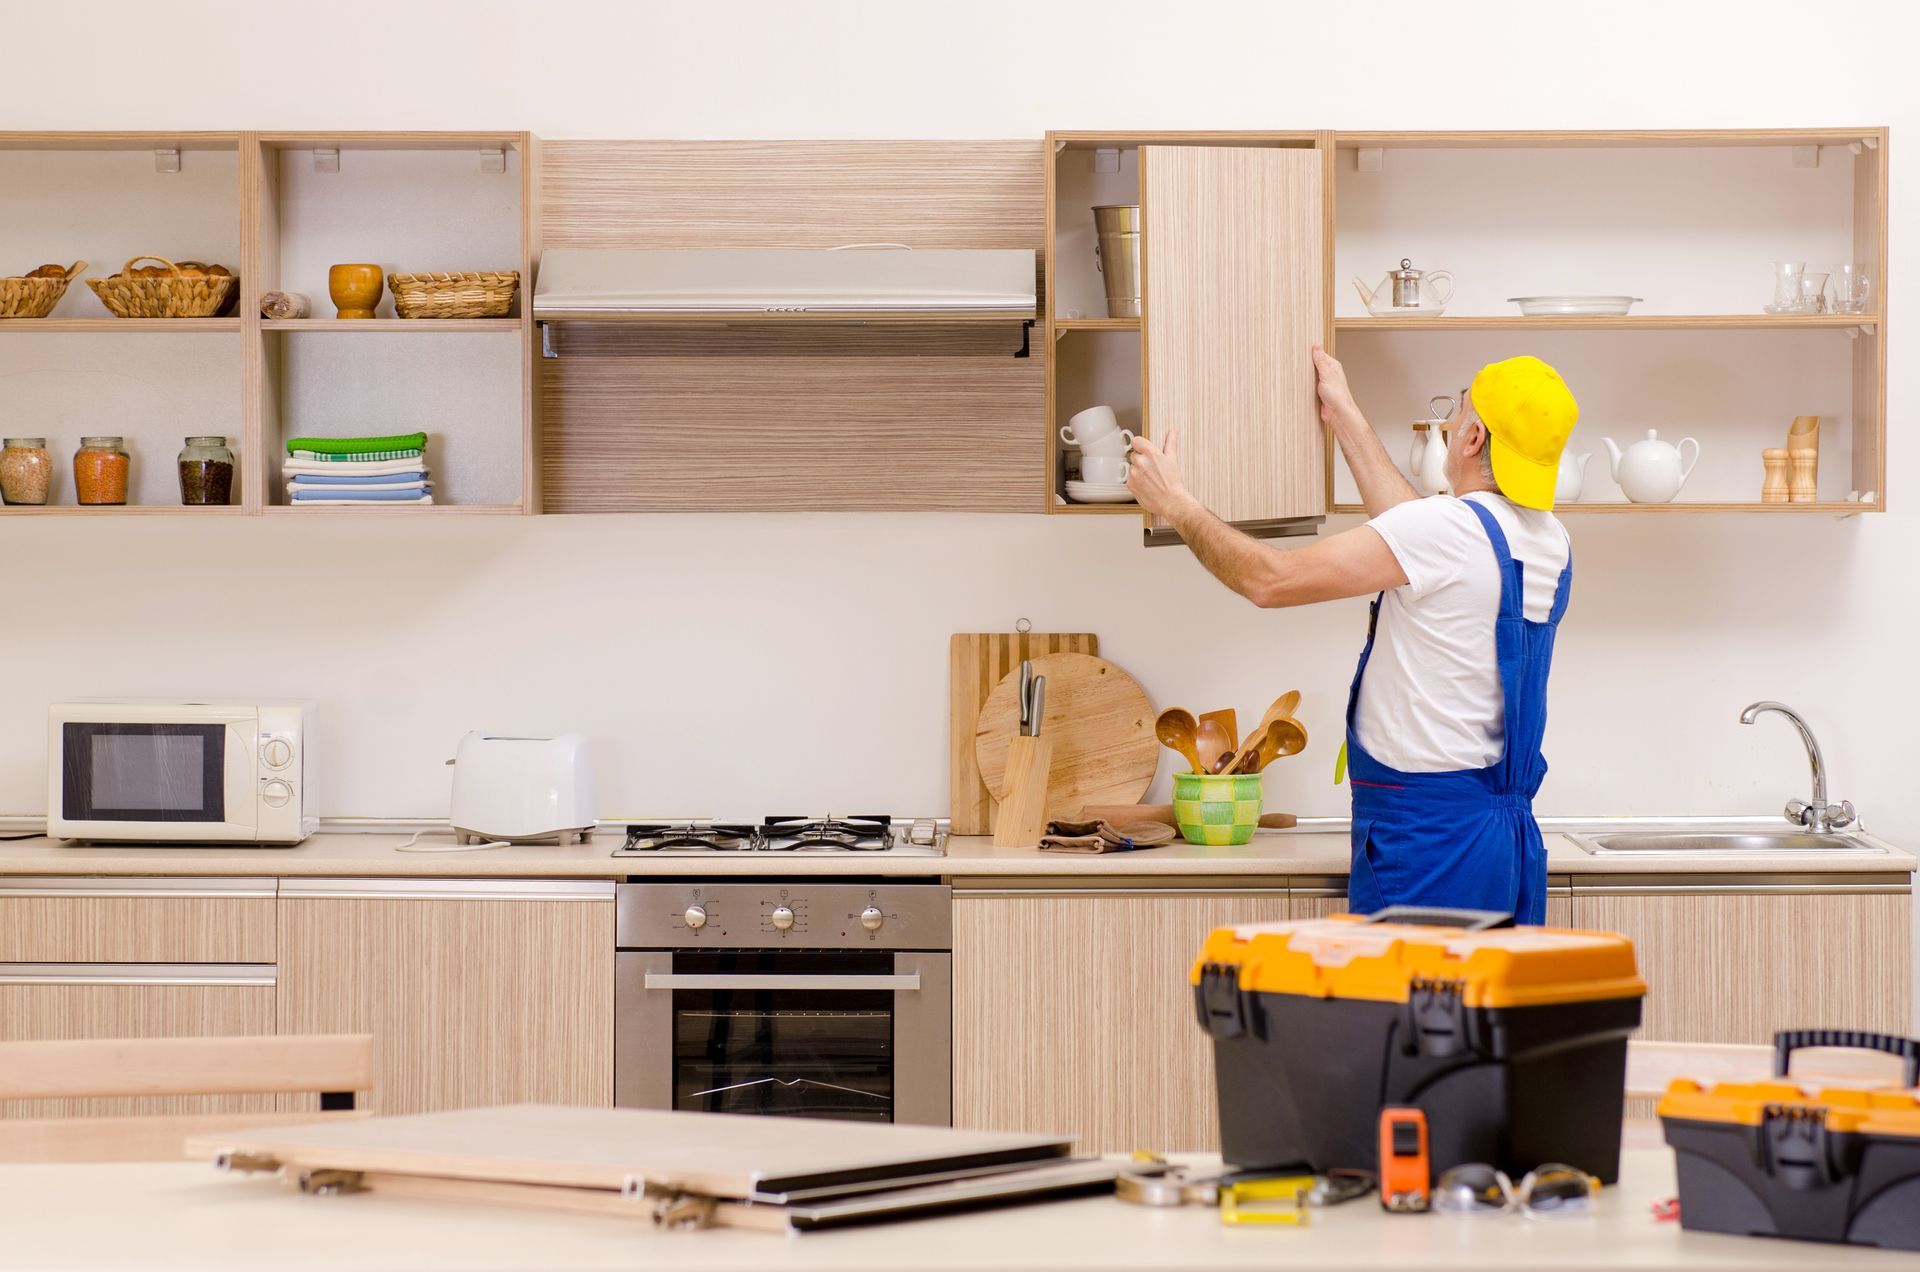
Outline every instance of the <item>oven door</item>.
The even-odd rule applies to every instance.
[[[946,1125],[951,1123],[951,957],[944,953],[861,950],[694,950],[621,952],[617,955],[615,1101],[620,1106]]]
[[[249,712],[196,711],[179,713],[172,719],[139,717],[159,714],[137,708],[116,719],[58,718],[52,724],[49,835],[66,838],[212,840],[247,839],[256,833],[255,717]]]

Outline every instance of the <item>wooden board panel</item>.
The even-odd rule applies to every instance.
[[[1275,892],[954,896],[954,1121],[961,1127],[1075,1134],[1081,1152],[1218,1149],[1217,1111],[1210,1042],[1194,1021],[1187,973],[1208,932],[1228,923],[1278,921],[1289,916],[1288,896]]]
[[[273,1112],[193,1114],[149,1116],[10,1120],[0,1123],[0,1162],[181,1162],[186,1140],[193,1135],[241,1131],[318,1121],[363,1119],[367,1114],[356,1110],[301,1113]]]
[[[1577,927],[1622,933],[1632,939],[1649,991],[1639,1038],[1669,1041],[1769,1043],[1775,1030],[1810,1027],[1852,1028],[1904,1034],[1910,1031],[1909,941],[1912,897],[1899,894],[1863,895],[1720,894],[1598,895],[1576,889],[1574,903]]]
[[[949,664],[950,712],[950,815],[954,835],[988,834],[992,827],[992,796],[981,779],[975,755],[974,738],[980,710],[991,691],[1023,660],[1050,653],[1073,652],[1098,655],[1098,637],[1090,633],[956,633],[951,637]]]
[[[1183,471],[1195,496],[1228,521],[1262,521],[1322,514],[1325,508],[1325,457],[1309,346],[1324,338],[1322,157],[1313,150],[1149,147],[1142,149],[1145,426],[1156,439],[1179,430]]]
[[[152,895],[111,897],[0,895],[0,962],[272,963],[275,957],[275,900],[271,893],[257,898]]]
[[[1060,653],[1032,659],[1034,676],[1046,680],[1042,710],[1042,738],[1051,742],[1051,761],[1045,799],[1048,817],[1076,817],[1086,804],[1131,804],[1143,800],[1158,766],[1160,746],[1154,734],[1154,704],[1138,683],[1119,666],[1088,654]],[[1008,797],[1008,751],[1019,730],[1018,668],[1004,677],[982,706],[975,736],[976,760],[984,783],[997,800]]]
[[[276,991],[273,985],[190,985],[18,984],[0,986],[0,1040],[89,1039],[259,1035],[275,1033]],[[277,1107],[274,1095],[241,1095],[145,1097],[6,1101],[0,1104],[0,1117],[39,1118],[156,1114],[267,1112]]]
[[[612,1103],[613,911],[612,901],[290,898],[280,904],[280,1033],[372,1033],[377,1051],[377,1084],[366,1106],[387,1114],[535,1100],[584,1105]]]
[[[555,333],[560,358],[540,360],[537,397],[545,512],[837,510],[1042,512],[1046,505],[1043,434],[1047,342],[1036,331],[1027,358],[1013,358],[1023,339],[1018,324],[813,326],[707,324],[622,330],[566,325]],[[930,142],[543,142],[539,234],[544,246],[619,248],[805,248],[896,241],[923,248],[1027,248],[1044,255],[1044,145],[1038,140]]]

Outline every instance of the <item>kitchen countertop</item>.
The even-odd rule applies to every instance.
[[[768,853],[615,858],[609,855],[623,837],[599,833],[591,843],[565,846],[533,845],[460,852],[397,852],[407,835],[323,831],[295,848],[215,848],[168,846],[73,846],[42,838],[0,843],[0,875],[128,875],[301,877],[542,878],[616,879],[628,876],[745,875],[819,876],[1070,877],[1345,876],[1349,867],[1346,830],[1315,828],[1260,833],[1245,847],[1204,847],[1177,843],[1154,849],[1099,855],[1044,853],[1032,848],[997,848],[986,837],[953,837],[943,858],[861,854],[802,856]],[[1591,856],[1558,831],[1546,834],[1550,872],[1557,875],[1762,874],[1912,874],[1916,857],[1889,844],[1886,856],[1829,856],[1818,853],[1775,853],[1745,856],[1624,858]],[[449,835],[425,836],[423,843],[451,843]],[[1706,829],[1710,823],[1688,822],[1687,829]],[[1727,822],[1725,826],[1752,829],[1752,823]],[[1654,827],[1636,820],[1634,830]]]
[[[1604,1190],[1590,1216],[1550,1221],[1387,1215],[1369,1198],[1313,1213],[1311,1227],[1225,1227],[1208,1208],[1146,1209],[1101,1196],[791,1237],[737,1230],[662,1232],[639,1221],[364,1195],[317,1197],[299,1194],[270,1179],[217,1174],[204,1164],[0,1165],[0,1209],[8,1215],[5,1263],[22,1269],[219,1269],[223,1268],[576,1269],[915,1269],[1293,1269],[1358,1270],[1633,1269],[1637,1272],[1703,1272],[1710,1269],[1910,1268],[1912,1253],[1684,1232],[1677,1223],[1653,1221],[1648,1206],[1675,1193],[1672,1156],[1665,1148],[1630,1148],[1623,1153],[1621,1185]]]

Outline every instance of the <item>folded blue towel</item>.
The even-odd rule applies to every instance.
[[[296,486],[328,486],[337,487],[372,484],[395,484],[424,481],[428,473],[423,469],[418,471],[368,475],[294,474],[290,479]]]
[[[424,494],[430,493],[431,486],[416,485],[405,489],[393,490],[354,490],[341,488],[302,490],[295,491],[291,497],[295,502],[314,500],[346,500],[370,502],[393,501],[401,502],[418,500]]]

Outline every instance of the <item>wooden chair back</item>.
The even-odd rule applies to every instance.
[[[352,1034],[0,1042],[0,1100],[273,1094],[319,1096],[319,1110],[46,1118],[0,1118],[0,1162],[180,1160],[186,1137],[225,1130],[365,1116],[358,1099],[374,1087],[372,1035]]]

